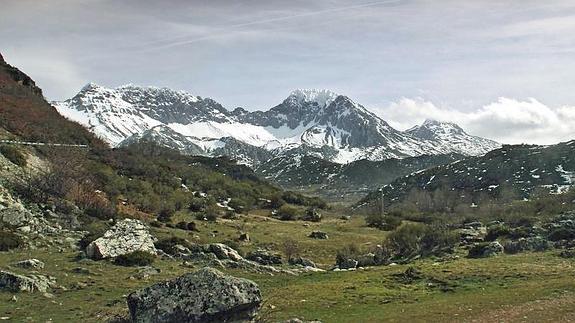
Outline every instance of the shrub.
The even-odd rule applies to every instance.
[[[422,256],[439,255],[447,252],[451,252],[457,244],[459,240],[458,234],[441,225],[405,224],[389,234],[383,244],[383,246],[386,251],[387,257],[396,258],[404,258],[408,259],[417,256]]]
[[[0,231],[0,251],[9,251],[7,250],[15,249],[22,245],[22,240],[19,236],[14,233],[7,231]]]
[[[216,221],[218,216],[219,216],[219,208],[215,206],[211,206],[207,208],[205,212],[205,219],[210,222],[214,222]]]
[[[163,208],[159,213],[157,217],[157,220],[161,222],[166,223],[171,221],[171,217],[174,215],[175,211],[169,208]]]
[[[89,232],[77,243],[82,251],[93,241],[97,239],[103,235],[107,229],[108,229],[109,225],[102,221],[95,221],[85,226],[85,230]]]
[[[509,235],[510,231],[508,227],[504,225],[497,225],[489,227],[485,238],[486,241],[495,241],[497,238],[502,237]]]
[[[287,203],[286,202],[280,195],[273,195],[270,199],[270,207],[274,209],[278,209]]]
[[[562,227],[558,227],[560,228],[555,228],[551,230],[550,231],[548,237],[549,240],[553,241],[566,240],[570,240],[575,239],[575,229],[568,228]]]
[[[155,255],[144,251],[134,251],[134,252],[119,256],[114,259],[114,264],[122,266],[147,266],[153,263],[155,259]]]
[[[237,214],[233,211],[227,210],[229,211],[226,211],[222,217],[225,219],[229,219],[229,220],[237,218]]]
[[[277,215],[280,220],[285,221],[292,221],[296,219],[298,212],[296,208],[288,206],[289,205],[284,205],[277,211]]]
[[[351,244],[346,245],[340,249],[336,252],[336,264],[340,264],[344,262],[349,259],[353,259],[356,260],[360,254],[360,250],[358,246],[353,243],[349,243]]]
[[[188,209],[192,212],[199,212],[203,211],[206,205],[206,203],[205,199],[201,198],[193,198],[190,202],[188,206]]]
[[[401,218],[395,216],[389,215],[384,215],[380,213],[373,213],[368,215],[367,215],[365,219],[367,226],[376,228],[387,231],[395,230],[402,222]]]
[[[295,257],[299,255],[299,244],[296,240],[290,239],[289,238],[282,241],[281,248],[288,262]]]
[[[26,155],[19,150],[19,149],[13,146],[9,145],[4,145],[0,146],[0,153],[5,157],[11,162],[21,167],[25,167],[27,164],[27,160]]]

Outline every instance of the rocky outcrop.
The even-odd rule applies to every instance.
[[[251,260],[264,265],[279,265],[283,263],[281,255],[267,250],[259,249],[257,250],[249,253],[246,257],[246,259]]]
[[[312,261],[306,258],[300,257],[296,257],[294,258],[290,258],[288,261],[289,264],[295,266],[299,266],[308,267],[317,268],[317,265]]]
[[[225,322],[247,320],[253,319],[261,304],[262,298],[259,288],[255,283],[249,280],[227,276],[212,268],[204,268],[194,273],[190,273],[169,281],[161,282],[130,294],[127,299],[132,320],[137,323],[158,322]]]
[[[44,262],[41,261],[37,259],[31,258],[33,259],[28,259],[20,261],[15,263],[14,266],[26,269],[43,269],[45,265]]]
[[[103,236],[90,243],[86,249],[87,256],[94,259],[100,259],[111,258],[137,251],[144,251],[153,254],[158,254],[154,244],[154,237],[150,234],[146,225],[139,220],[131,219],[124,219],[105,232]]]
[[[13,292],[33,292],[37,291],[42,292],[46,292],[51,287],[55,285],[54,279],[46,276],[40,275],[35,275],[25,276],[6,271],[0,271],[0,290],[5,290]]]

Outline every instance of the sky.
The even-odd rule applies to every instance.
[[[406,129],[429,118],[457,123],[470,133],[507,143],[527,143],[550,144],[575,138],[575,2],[570,0],[531,1],[461,0],[389,0],[385,1],[315,0],[162,0],[0,0],[0,51],[8,62],[18,67],[35,79],[49,100],[63,100],[71,97],[90,81],[110,88],[128,83],[167,87],[214,99],[230,109],[240,106],[250,110],[266,110],[280,103],[293,90],[299,88],[329,89],[349,97],[369,109],[400,130]]]

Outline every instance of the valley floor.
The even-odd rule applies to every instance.
[[[575,315],[575,260],[559,258],[556,251],[507,255],[484,259],[466,259],[463,252],[452,260],[430,259],[420,260],[408,265],[396,265],[335,272],[331,271],[302,274],[298,276],[283,274],[270,275],[228,269],[224,271],[235,276],[252,279],[260,286],[265,301],[259,316],[263,322],[276,322],[295,317],[307,320],[317,319],[323,322],[389,322],[444,321],[474,322],[513,321],[549,322],[570,321]],[[0,293],[0,318],[17,322],[26,321],[74,321],[97,322],[127,316],[125,297],[130,292],[158,281],[169,279],[196,269],[183,266],[181,261],[158,259],[153,265],[162,271],[145,279],[137,279],[138,268],[117,266],[107,261],[76,260],[77,251],[70,250],[59,251],[49,247],[45,249],[4,252],[0,253],[1,268],[25,274],[23,269],[11,268],[9,264],[28,258],[38,258],[47,264],[41,272],[55,277],[61,288],[45,295],[41,293]],[[238,224],[252,236],[252,242],[242,247],[249,249],[251,244],[272,244],[286,236],[301,241],[303,254],[327,269],[333,264],[336,250],[346,243],[354,241],[363,246],[380,242],[385,232],[365,227],[361,218],[348,221],[332,218],[306,227],[302,221],[281,222],[258,215],[250,215],[234,221],[220,221],[216,224],[203,223],[195,237],[201,242],[220,241],[236,236]],[[315,240],[306,237],[306,232],[319,228],[331,235],[329,240]],[[186,231],[174,229],[157,229],[156,235],[180,234],[191,235]]]

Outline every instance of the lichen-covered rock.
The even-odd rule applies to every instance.
[[[337,265],[339,269],[353,269],[357,268],[358,264],[358,261],[353,259],[345,259],[341,261]]]
[[[229,259],[235,261],[239,261],[244,259],[236,250],[224,244],[218,243],[213,243],[215,244],[211,244],[207,245],[207,251],[216,255],[218,259],[225,260],[225,259]]]
[[[297,266],[297,265],[305,267],[309,267],[316,268],[317,266],[314,262],[306,258],[300,257],[296,257],[294,258],[290,258],[288,262],[291,265]]]
[[[44,262],[41,261],[37,259],[31,258],[33,259],[28,259],[20,261],[15,263],[14,266],[17,267],[28,269],[43,269],[45,265]]]
[[[251,260],[264,265],[272,265],[281,264],[283,263],[282,258],[280,254],[269,251],[268,250],[258,249],[258,250],[250,252],[246,257],[246,259]]]
[[[132,219],[124,219],[105,232],[103,236],[90,243],[86,249],[87,256],[93,259],[100,259],[111,258],[137,251],[142,251],[157,255],[157,251],[154,245],[154,239],[145,224],[138,220]]]
[[[194,273],[190,273],[169,281],[161,282],[130,294],[127,299],[128,305],[132,319],[135,323],[162,322],[234,322],[253,319],[259,308],[262,300],[261,293],[257,284],[249,280],[227,276],[212,268],[204,268]]]
[[[41,275],[35,275],[25,276],[6,271],[0,271],[0,289],[2,289],[14,292],[33,292],[37,291],[42,292],[47,292],[48,289],[55,284],[54,280],[48,277]]]

